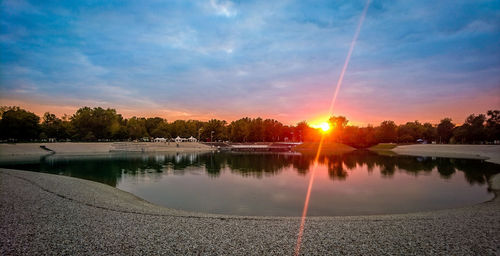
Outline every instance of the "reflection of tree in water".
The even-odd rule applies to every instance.
[[[232,173],[244,176],[259,177],[276,175],[286,168],[290,168],[302,175],[306,175],[314,164],[315,154],[265,153],[179,153],[177,154],[123,154],[81,157],[83,156],[63,157],[51,156],[44,158],[38,163],[13,163],[1,166],[8,168],[45,172],[66,175],[95,181],[115,186],[123,175],[140,175],[149,173],[149,178],[159,178],[163,175],[181,175],[194,170],[204,170],[210,177],[219,177],[223,169],[229,169]],[[464,172],[467,181],[472,184],[476,183],[483,184],[493,175],[500,172],[500,166],[480,160],[384,155],[369,151],[357,150],[349,153],[338,155],[333,154],[321,155],[318,159],[318,164],[327,167],[329,177],[333,180],[344,180],[348,178],[348,170],[352,170],[365,165],[369,172],[377,168],[384,177],[392,177],[398,170],[417,176],[423,173],[429,173],[436,168],[441,178],[450,178],[458,170]],[[157,174],[153,177],[150,173]]]
[[[211,176],[215,177],[219,176],[222,169],[227,168],[233,173],[239,174],[243,176],[262,177],[265,175],[275,175],[281,171],[284,168],[292,166],[295,158],[299,158],[301,156],[287,154],[273,153],[208,153],[199,156],[200,159],[203,159],[206,172]]]
[[[314,160],[314,155],[312,158],[307,156],[308,155],[302,155],[304,156],[294,157],[292,159],[292,165],[295,170],[300,174],[304,176],[306,175],[309,170],[311,165],[312,165]]]
[[[254,153],[250,154],[231,154],[231,156],[226,159],[228,167],[230,168],[233,173],[238,173],[244,176],[251,176],[260,178],[264,175],[275,175],[279,173],[282,169],[291,165],[289,159],[289,155],[281,154],[257,154]]]
[[[463,171],[465,173],[465,177],[470,184],[483,184],[487,182],[489,178],[500,171],[499,165],[497,165],[480,160],[454,159],[454,163],[457,170]]]
[[[216,177],[220,176],[221,169],[224,168],[224,164],[223,155],[213,154],[207,154],[199,157],[204,164],[205,170],[208,174],[208,175],[212,177]]]
[[[448,159],[442,158],[438,158],[436,159],[437,169],[441,177],[447,179],[451,178],[451,177],[455,172],[455,165],[454,163],[455,159]]]
[[[335,180],[344,180],[347,178],[348,174],[344,167],[344,166],[348,169],[354,169],[356,166],[358,164],[350,159],[343,159],[342,155],[334,154],[327,155],[320,155],[318,158],[318,164],[326,166],[330,179]],[[314,157],[309,162],[314,165]],[[306,154],[305,157],[309,157]]]
[[[337,159],[333,160],[329,160],[327,165],[329,177],[333,180],[345,180],[347,177],[348,173],[344,170],[343,165],[343,163],[341,159]]]
[[[412,175],[417,176],[423,173],[430,173],[436,168],[442,178],[450,178],[457,170],[463,171],[467,180],[471,184],[477,183],[483,184],[493,175],[500,172],[500,165],[493,164],[482,160],[463,159],[422,157],[395,155],[380,155],[374,152],[365,150],[358,150],[340,155],[321,155],[318,160],[318,164],[327,166],[330,178],[333,180],[337,179],[342,180],[346,178],[348,173],[344,169],[354,169],[359,166],[366,166],[370,173],[376,166],[380,171],[381,175],[385,177],[392,177],[398,171],[403,171]],[[302,163],[300,170],[294,166],[295,169],[300,173],[306,174],[314,163],[314,154],[305,154],[299,159],[295,161]]]
[[[41,158],[39,163],[34,163],[24,164],[22,163],[18,164],[14,163],[4,167],[9,167],[15,169],[43,172],[47,173],[58,174],[90,180],[114,186],[116,185],[121,174],[121,170],[129,165],[127,164],[109,164],[110,160],[106,158],[100,158],[89,161],[88,159],[64,158],[58,158],[48,157],[46,158]]]

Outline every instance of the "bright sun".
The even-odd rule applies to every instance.
[[[331,128],[329,123],[325,122],[324,122],[320,124],[319,123],[319,128],[324,132],[326,132],[330,130],[330,128]]]

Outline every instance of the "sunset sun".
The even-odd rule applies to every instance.
[[[320,124],[319,127],[320,128],[322,132],[328,132],[331,128],[329,123],[325,122],[324,122]]]

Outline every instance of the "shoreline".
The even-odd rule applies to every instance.
[[[500,145],[463,145],[441,144],[413,144],[411,145],[401,145],[389,150],[395,153],[402,155],[420,156],[437,157],[462,158],[475,159],[481,159],[491,163],[500,164]]]
[[[127,192],[100,183],[65,176],[16,170],[0,169],[0,210],[2,217],[0,221],[0,238],[3,242],[0,249],[1,254],[32,254],[44,252],[74,254],[103,253],[136,254],[164,252],[168,254],[292,254],[301,217],[236,216],[187,212],[155,205]],[[426,254],[431,251],[449,254],[491,254],[499,250],[500,234],[500,201],[497,197],[491,201],[459,208],[402,214],[308,217],[302,250],[304,254],[350,253],[356,254]],[[344,237],[356,239],[338,239]],[[104,234],[97,236],[89,234]],[[117,247],[116,242],[122,243]]]
[[[211,151],[215,148],[200,143],[192,142],[183,142],[177,147],[175,142],[169,143],[141,142],[56,142],[54,143],[0,143],[0,156],[29,155],[44,155],[53,154],[53,153],[43,149],[39,146],[44,146],[48,149],[53,151],[57,154],[94,154],[116,152],[182,152]]]
[[[389,151],[393,152],[400,155],[420,156],[433,157],[465,158],[472,159],[479,159],[496,164],[500,164],[500,145],[462,145],[440,144],[415,144],[411,145],[405,145],[397,146]],[[489,189],[493,190],[495,194],[495,198],[492,200],[497,200],[500,195],[500,173],[491,177],[488,181]]]

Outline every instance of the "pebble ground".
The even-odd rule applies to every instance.
[[[215,215],[185,212],[153,205],[133,195],[103,184],[69,177],[23,171],[0,169],[0,255],[222,255],[293,255],[301,218],[291,217],[250,217]],[[340,217],[312,217],[307,219],[301,252],[305,255],[500,255],[500,200],[496,199],[475,206],[438,211],[405,214]]]

